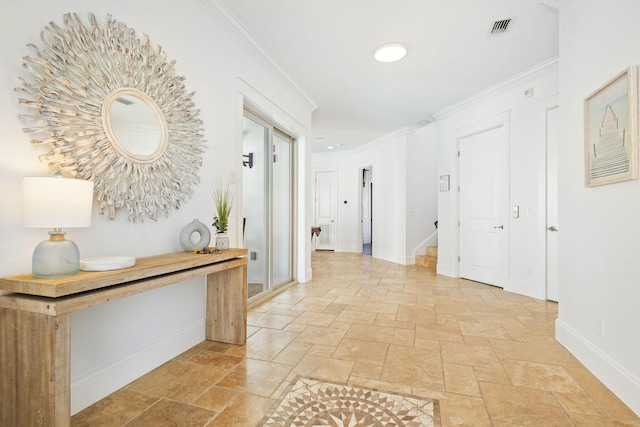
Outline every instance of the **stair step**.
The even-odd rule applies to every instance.
[[[421,266],[429,269],[436,272],[437,266],[437,260],[438,250],[437,246],[428,246],[426,249],[426,255],[416,255],[415,259],[415,263],[417,266]]]
[[[424,267],[432,270],[435,271],[437,266],[437,257],[426,255],[416,255],[415,260],[416,265]]]

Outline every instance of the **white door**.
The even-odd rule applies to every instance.
[[[361,221],[362,225],[362,230],[363,244],[372,244],[372,188],[373,184],[372,179],[372,167],[371,166],[362,169],[361,201],[362,217]]]
[[[547,216],[546,221],[547,230],[546,233],[546,255],[547,259],[546,280],[546,298],[554,301],[558,301],[558,179],[557,175],[558,171],[557,157],[558,145],[558,138],[559,108],[556,106],[545,111],[546,115],[546,133],[547,155],[546,188]]]
[[[336,217],[336,173],[333,171],[316,172],[315,177],[315,186],[316,190],[315,199],[315,225],[321,228],[320,234],[316,239],[316,250],[335,250],[336,228],[335,215]]]
[[[460,138],[460,276],[475,281],[503,287],[506,283],[508,266],[508,132],[504,125],[469,136]]]

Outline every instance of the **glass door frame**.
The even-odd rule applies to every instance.
[[[289,168],[289,220],[289,268],[288,277],[278,283],[274,283],[273,264],[273,257],[270,257],[271,264],[270,277],[270,289],[276,290],[292,282],[294,277],[293,273],[295,264],[295,243],[294,234],[296,229],[295,224],[295,171],[294,153],[295,139],[276,127],[273,127],[271,132],[270,159],[276,159],[272,156],[277,155],[274,151],[275,144],[273,142],[274,137],[278,137],[289,144],[288,162]],[[273,206],[274,176],[272,167],[270,170],[270,191],[269,206],[271,237],[269,241],[271,254],[273,255],[273,247],[274,211]],[[271,164],[273,166],[274,160]]]
[[[245,105],[243,111],[242,120],[248,119],[253,121],[267,129],[269,136],[265,157],[271,161],[264,162],[268,165],[265,171],[267,185],[265,186],[267,202],[266,207],[268,218],[268,228],[265,232],[267,241],[268,253],[267,252],[266,278],[269,282],[266,290],[249,299],[249,301],[258,300],[278,289],[295,282],[294,276],[296,257],[296,239],[295,234],[297,219],[296,215],[297,197],[296,189],[297,185],[296,174],[297,170],[296,157],[297,146],[295,138],[278,128],[272,123],[259,114]],[[278,283],[273,283],[273,266],[274,258],[273,235],[274,215],[273,208],[273,189],[274,180],[273,176],[274,140],[275,135],[289,143],[289,173],[290,177],[289,184],[289,214],[290,218],[289,231],[289,273],[286,279]]]

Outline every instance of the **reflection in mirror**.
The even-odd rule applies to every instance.
[[[167,139],[166,126],[162,112],[154,101],[142,91],[131,88],[122,88],[114,90],[105,100],[103,108],[103,120],[107,136],[117,150],[134,161],[141,162],[150,162],[158,159],[163,154],[167,147]]]
[[[117,98],[112,104],[110,111],[111,126],[118,141],[122,147],[133,155],[148,156],[154,153],[160,145],[162,134],[159,122],[152,110],[137,97],[125,95]]]

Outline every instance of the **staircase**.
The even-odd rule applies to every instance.
[[[429,246],[426,251],[426,255],[415,255],[415,264],[418,266],[424,267],[435,272],[437,265],[437,256],[438,248],[435,246]]]

